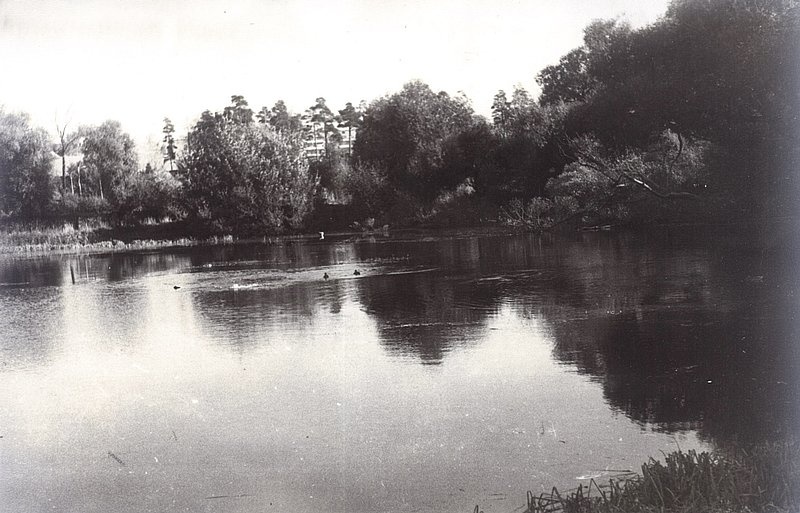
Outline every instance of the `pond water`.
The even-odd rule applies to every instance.
[[[602,482],[665,451],[699,449],[786,436],[797,431],[800,363],[795,315],[798,280],[790,252],[774,241],[680,229],[639,234],[599,233],[552,236],[450,233],[334,237],[127,254],[67,256],[0,260],[0,501],[5,511],[114,512],[471,512],[477,503],[486,513],[522,511],[526,493],[573,488],[593,477]]]

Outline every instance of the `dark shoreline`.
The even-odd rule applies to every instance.
[[[164,224],[73,230],[62,228],[31,228],[0,232],[0,257],[19,257],[58,254],[72,254],[147,251],[174,248],[236,244],[270,244],[304,240],[314,240],[380,237],[411,237],[441,236],[506,235],[524,233],[539,234],[543,236],[564,235],[591,232],[616,232],[647,233],[654,230],[705,232],[733,231],[742,232],[753,238],[754,247],[777,246],[800,249],[800,220],[789,216],[762,221],[752,219],[744,220],[682,222],[559,227],[558,229],[539,232],[526,228],[506,225],[493,221],[473,226],[424,225],[371,229],[343,229],[322,232],[311,229],[292,233],[256,235],[251,233],[236,235],[229,233],[218,233],[194,227],[182,222]]]

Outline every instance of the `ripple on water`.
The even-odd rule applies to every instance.
[[[237,267],[221,268],[217,266],[193,268],[191,285],[194,289],[209,290],[235,290],[239,291],[272,289],[282,287],[287,287],[300,284],[323,283],[332,281],[364,279],[379,276],[395,276],[434,272],[439,268],[394,268],[372,263],[366,265],[338,265],[291,269],[273,268],[266,269],[257,267],[244,269]],[[327,280],[322,277],[327,274],[329,278]],[[353,273],[357,270],[358,274]]]

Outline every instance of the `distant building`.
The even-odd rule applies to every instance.
[[[304,147],[305,157],[309,160],[319,160],[325,157],[325,136],[321,125],[317,123],[314,127],[310,121],[304,121],[303,124],[306,134],[304,141]],[[339,150],[344,154],[350,154],[356,138],[357,129],[354,127],[348,131],[348,127],[337,126],[336,128],[341,137],[341,142],[337,145]]]
[[[51,152],[51,174],[57,177],[61,177],[62,173],[62,157],[55,153],[56,152]],[[71,165],[81,162],[82,158],[82,154],[76,154],[72,155],[68,154],[65,158],[66,167],[67,171]]]

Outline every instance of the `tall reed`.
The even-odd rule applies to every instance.
[[[612,480],[606,485],[600,485],[592,480],[588,486],[581,485],[576,489],[562,495],[556,488],[537,496],[528,492],[526,513],[589,513],[685,513],[694,512],[729,513],[783,512],[798,511],[800,507],[800,443],[768,443],[749,449],[737,449],[726,453],[714,452],[678,451],[665,455],[663,462],[653,459],[642,465],[641,474],[622,479]]]

